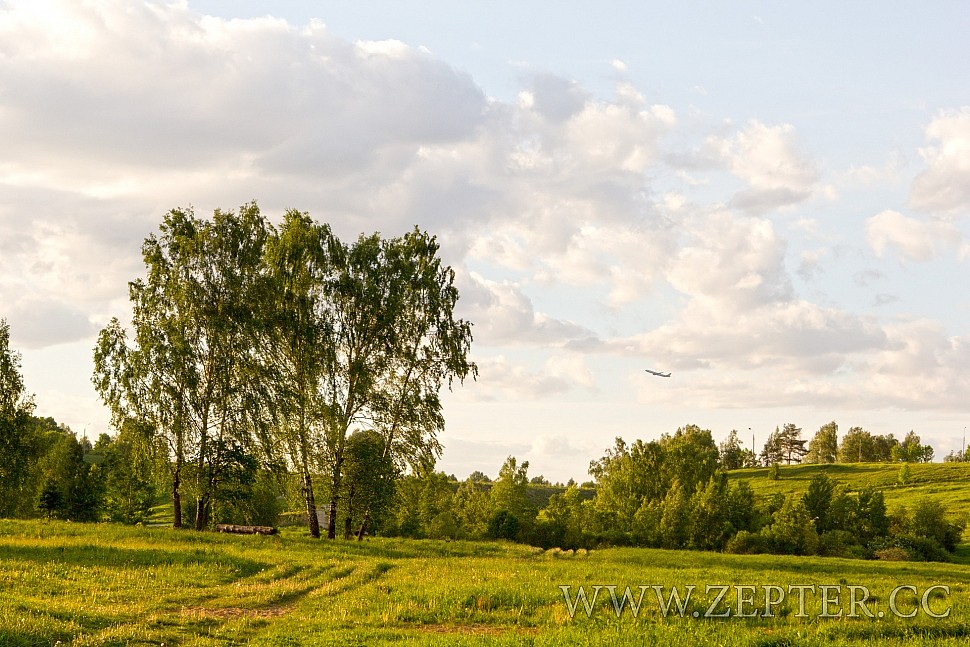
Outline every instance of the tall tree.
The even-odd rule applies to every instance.
[[[527,533],[532,530],[538,510],[528,497],[529,485],[528,471],[529,461],[524,461],[519,464],[514,456],[509,456],[499,471],[499,475],[490,491],[491,506],[496,515],[503,513],[517,519],[519,531]]]
[[[261,329],[263,340],[261,347],[265,360],[262,365],[270,374],[265,377],[273,386],[273,409],[277,423],[277,433],[291,466],[299,475],[310,535],[316,538],[320,536],[313,476],[321,457],[324,427],[322,390],[326,355],[329,351],[329,331],[321,314],[326,309],[325,279],[332,270],[327,252],[332,235],[328,227],[314,222],[305,214],[291,209],[285,215],[281,226],[269,239],[264,256],[273,298],[267,300],[264,312],[271,321]]]
[[[816,433],[809,444],[808,451],[805,457],[805,463],[832,463],[836,462],[838,455],[838,424],[833,421],[822,426]]]
[[[439,392],[442,385],[477,372],[475,365],[466,359],[471,343],[470,323],[453,318],[458,294],[453,284],[454,272],[439,262],[435,239],[416,230],[403,237],[383,240],[378,234],[359,237],[353,245],[346,245],[330,234],[325,242],[330,270],[324,281],[324,297],[320,320],[328,336],[323,362],[322,405],[325,420],[323,439],[331,495],[328,537],[334,538],[338,501],[342,488],[344,461],[348,434],[353,425],[370,426],[385,436],[385,450],[396,465],[409,465],[413,471],[430,471],[441,449],[436,436],[443,425]]]
[[[0,517],[22,515],[33,503],[33,490],[29,487],[30,476],[37,459],[38,449],[36,434],[33,433],[32,414],[34,407],[33,397],[26,393],[20,369],[21,355],[9,347],[10,330],[6,320],[0,318]]]
[[[741,445],[737,430],[732,429],[727,438],[719,445],[719,456],[720,468],[724,470],[733,470],[745,467],[744,460],[745,458],[744,449]]]
[[[779,464],[785,457],[784,451],[782,445],[782,438],[780,429],[776,427],[775,431],[771,433],[764,443],[760,458],[764,466],[769,466]]]
[[[399,470],[426,471],[432,469],[441,452],[438,436],[445,424],[439,392],[446,385],[451,388],[455,379],[462,381],[469,376],[477,377],[477,366],[468,360],[472,339],[470,323],[455,316],[459,293],[454,284],[455,272],[443,263],[438,254],[439,246],[435,238],[416,228],[400,238],[389,241],[385,246],[385,257],[389,266],[395,305],[393,342],[376,397],[374,426],[383,436],[384,457]],[[371,515],[369,507],[365,509],[358,537],[362,537]]]
[[[149,235],[142,248],[147,275],[130,283],[135,338],[130,348],[124,331],[116,319],[101,333],[95,353],[95,385],[114,413],[116,425],[129,416],[166,437],[173,451],[173,497],[177,526],[181,521],[180,483],[183,467],[191,462],[195,479],[196,506],[195,527],[203,530],[223,472],[242,448],[253,442],[254,416],[261,410],[244,404],[253,402],[252,390],[260,387],[260,381],[251,379],[255,358],[250,345],[261,278],[260,267],[267,228],[255,203],[241,207],[238,213],[216,211],[211,221],[197,218],[191,210],[174,209],[165,216],[158,237]]]
[[[889,462],[893,460],[893,449],[899,445],[899,441],[891,434],[885,435],[874,435],[859,427],[851,427],[844,437],[838,451],[838,462]]]
[[[390,505],[394,494],[394,484],[398,474],[384,446],[384,438],[375,430],[361,430],[355,432],[348,438],[344,503],[343,510],[345,519],[344,538],[349,539],[353,529],[352,524],[357,524],[359,541],[363,538],[364,526],[362,519],[364,513],[378,519]]]
[[[718,450],[710,431],[693,424],[689,424],[682,428],[678,428],[674,435],[665,434],[661,437],[660,444],[664,452],[663,470],[666,481],[671,484],[677,479],[689,497],[697,489],[705,485],[718,469]]]
[[[103,433],[93,447],[94,454],[100,456],[104,482],[104,511],[110,520],[136,524],[147,519],[157,496],[156,485],[153,472],[151,438],[145,431],[136,427],[133,420],[129,419],[114,439]]]
[[[659,442],[637,440],[630,444],[617,436],[613,447],[601,458],[590,463],[589,472],[597,481],[597,491],[594,506],[597,522],[602,529],[623,533],[631,530],[637,513],[645,501],[660,501],[672,485],[666,478],[665,462],[666,454]]]
[[[894,462],[914,462],[918,463],[931,462],[934,455],[934,451],[931,445],[922,445],[920,436],[911,430],[907,434],[902,442],[891,449],[891,457]]]
[[[815,524],[816,530],[820,533],[833,529],[834,525],[830,510],[833,500],[836,495],[836,483],[824,474],[815,474],[810,482],[807,490],[803,497],[804,504]]]
[[[808,450],[804,447],[807,441],[801,438],[801,429],[790,423],[784,425],[779,437],[779,443],[782,454],[787,464],[800,463]]]

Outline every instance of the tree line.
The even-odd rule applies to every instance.
[[[857,426],[851,427],[840,441],[838,435],[838,424],[833,421],[820,427],[810,440],[802,438],[802,429],[791,423],[776,428],[765,441],[762,451],[756,456],[753,450],[742,446],[737,430],[732,430],[720,447],[722,467],[729,470],[748,467],[769,466],[776,464],[811,463],[854,463],[877,462],[925,463],[933,460],[935,453],[930,445],[922,444],[920,436],[911,429],[901,441],[892,434],[877,435]],[[952,453],[945,460],[963,460],[964,452]]]
[[[588,548],[617,545],[714,551],[947,561],[962,536],[965,520],[952,519],[944,505],[929,499],[920,500],[910,509],[903,507],[888,511],[882,491],[869,487],[853,492],[824,474],[815,475],[805,495],[774,495],[757,497],[746,480],[730,481],[724,465],[732,459],[715,444],[710,432],[691,424],[651,442],[619,440],[589,467],[596,481],[583,488],[573,484],[549,497],[544,506],[539,506],[527,472],[529,465],[509,456],[495,482],[486,482],[479,473],[459,484],[440,473],[423,478],[407,477],[400,485],[396,503],[380,526],[382,534],[445,538],[504,538],[550,548]],[[720,447],[730,449],[730,441]]]

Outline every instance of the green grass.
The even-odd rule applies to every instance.
[[[313,540],[297,529],[273,537],[224,535],[115,525],[0,521],[0,646],[9,645],[243,645],[481,645],[639,644],[648,645],[965,645],[970,635],[970,566],[959,564],[921,564],[615,548],[577,555],[508,544],[375,539],[366,542]],[[902,583],[923,589],[936,584],[950,585],[951,595],[931,599],[931,609],[951,608],[950,617],[819,619],[820,599],[809,595],[806,618],[797,618],[798,602],[792,597],[776,607],[773,617],[713,619],[702,618],[714,594],[705,590],[706,585],[776,585],[807,584],[843,586],[868,586],[871,611],[888,610],[888,593]],[[648,587],[637,618],[627,609],[618,619],[603,588],[590,617],[582,611],[570,618],[560,587],[607,585],[630,586],[635,594],[639,586],[698,587],[684,617],[662,617],[654,591]]]

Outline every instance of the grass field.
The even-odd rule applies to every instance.
[[[729,480],[747,480],[757,495],[804,493],[815,474],[823,473],[855,492],[869,485],[883,491],[887,506],[890,511],[896,506],[911,506],[921,498],[926,497],[937,499],[944,503],[953,515],[970,514],[970,463],[946,463],[909,464],[909,476],[906,483],[900,483],[900,464],[867,463],[849,464],[820,464],[780,466],[779,480],[770,480],[768,468],[736,470],[729,473]]]
[[[221,535],[186,530],[0,520],[0,645],[228,645],[521,644],[690,645],[966,645],[970,637],[970,565],[933,564],[621,549],[567,555],[508,544],[376,539],[361,543],[314,541],[295,530],[273,537]],[[572,618],[561,587],[565,585],[574,604],[579,586],[585,586],[591,603],[595,585],[613,585],[619,599],[628,585],[635,599],[645,592],[636,618],[628,605],[618,618],[606,589],[601,588],[588,617],[581,600]],[[797,594],[776,605],[763,604],[768,587],[832,585],[824,596],[840,598],[822,618],[822,591],[807,592],[801,618]],[[893,590],[902,585],[914,586],[921,595],[936,584],[950,587],[929,591],[925,610],[907,589],[896,597],[899,612],[917,612],[915,618],[896,618],[888,604]],[[675,586],[683,598],[689,585],[697,586],[681,616],[675,602],[665,618],[654,585],[666,599]],[[706,590],[716,585],[752,585],[753,593],[731,588],[712,613],[732,612],[729,618],[704,618],[719,589]],[[867,587],[870,595],[862,607],[850,606],[850,587]],[[737,618],[739,592],[742,611],[759,617]]]

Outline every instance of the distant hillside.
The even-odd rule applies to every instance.
[[[909,464],[909,476],[905,484],[900,482],[901,463],[856,463],[852,464],[836,464],[780,465],[779,480],[771,480],[768,475],[769,468],[761,468],[736,470],[729,473],[729,479],[734,482],[742,480],[748,481],[758,497],[776,494],[805,493],[812,478],[817,474],[822,473],[844,485],[851,491],[857,491],[869,485],[883,491],[889,511],[900,505],[910,506],[922,497],[938,499],[945,504],[952,515],[966,514],[970,517],[970,463],[943,463]]]
[[[529,484],[527,491],[527,495],[529,499],[538,509],[542,509],[546,507],[550,498],[554,495],[564,493],[568,488],[563,486],[549,485]],[[580,496],[581,500],[586,500],[594,498],[596,490],[592,488],[579,488]],[[489,491],[495,482],[477,483],[482,490]],[[461,484],[460,482],[453,482],[452,487],[456,491]]]

